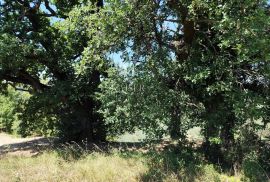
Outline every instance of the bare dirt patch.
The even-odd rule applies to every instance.
[[[42,137],[22,138],[17,138],[13,136],[5,134],[6,133],[0,133],[0,156],[3,155],[15,155],[32,156],[36,155],[42,151],[43,150],[51,146],[52,145],[52,141],[50,139]]]

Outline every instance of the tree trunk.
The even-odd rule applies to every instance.
[[[93,142],[102,142],[106,140],[106,131],[102,117],[96,113],[95,112],[93,107],[96,106],[90,102],[86,102],[84,103],[79,103],[75,105],[70,109],[62,115],[61,122],[61,126],[59,127],[60,131],[60,138],[64,140],[69,142],[70,141],[80,142],[84,141]]]
[[[217,114],[219,111],[220,104],[224,101],[221,95],[215,95],[213,96],[207,100],[206,100],[204,104],[206,109],[204,117],[205,120],[203,132],[205,139],[205,140],[202,147],[206,158],[210,161],[214,163],[219,163],[223,161],[223,156],[221,150],[220,144],[219,143],[211,142],[210,138],[215,138],[219,136],[219,125],[220,119]]]
[[[232,156],[234,140],[234,134],[233,130],[235,125],[235,121],[236,119],[234,114],[232,111],[232,107],[230,107],[230,103],[226,102],[226,101],[222,95],[216,95],[211,98],[205,103],[206,109],[205,118],[206,122],[204,130],[205,142],[203,146],[205,152],[205,156],[212,162],[221,164],[227,167],[233,164],[234,160]],[[211,142],[209,138],[219,138],[221,141],[221,143],[217,142]]]
[[[179,107],[180,106],[176,106],[172,108],[171,115],[171,120],[168,130],[169,128],[170,137],[173,139],[183,139],[184,135],[182,132],[181,127],[181,111]]]
[[[222,126],[220,134],[220,137],[222,141],[223,147],[226,149],[230,149],[234,142],[234,133],[233,131],[235,123],[235,118],[236,120],[234,113],[231,112],[233,111],[228,111],[229,113],[227,118],[226,116],[226,119]]]
[[[232,108],[228,108],[227,113],[228,114],[226,118],[226,119],[222,125],[220,133],[220,137],[222,142],[222,153],[224,157],[224,163],[225,167],[230,168],[230,169],[234,168],[234,173],[237,169],[238,164],[242,159],[241,160],[242,157],[237,155],[239,154],[236,152],[237,146],[235,146],[234,131],[235,124],[236,118],[234,114],[231,109]]]

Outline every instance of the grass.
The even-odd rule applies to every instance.
[[[127,182],[138,181],[163,181],[167,182],[180,181],[202,182],[201,181],[213,182],[217,181],[236,182],[240,181],[241,176],[236,176],[230,177],[224,173],[220,173],[213,165],[209,165],[198,162],[196,154],[190,154],[188,150],[183,150],[180,154],[179,151],[169,150],[159,152],[153,151],[146,152],[134,151],[127,151],[113,150],[109,152],[94,152],[90,153],[86,152],[81,153],[80,157],[74,155],[75,150],[60,149],[43,152],[45,153],[34,157],[12,156],[2,156],[0,159],[0,182],[21,181],[26,182],[59,181],[82,182],[80,181],[99,182],[105,182],[109,181],[116,182],[129,181]]]
[[[43,181],[98,181],[138,181],[141,175],[145,173],[147,169],[143,162],[139,160],[132,158],[128,159],[124,159],[116,155],[105,155],[96,153],[90,154],[78,160],[70,161],[65,160],[58,155],[57,153],[53,152],[47,152],[39,156],[33,158],[19,157],[5,157],[0,160],[0,176],[1,182],[18,181],[40,182]]]
[[[134,181],[157,182],[161,181],[168,182],[180,181],[187,182],[238,182],[242,181],[251,182],[267,182],[269,179],[265,170],[257,164],[256,158],[250,158],[253,160],[247,160],[242,167],[243,171],[238,171],[236,176],[231,176],[229,172],[225,172],[222,167],[210,164],[204,157],[200,150],[195,147],[191,144],[176,144],[164,141],[158,144],[153,145],[139,143],[135,143],[129,146],[124,143],[120,145],[112,143],[108,146],[94,146],[90,152],[89,148],[81,146],[75,143],[59,147],[55,149],[48,149],[36,156],[32,157],[20,156],[0,155],[0,182],[20,182],[18,181],[27,182],[53,182],[57,181],[62,182],[82,182],[123,182],[125,181],[130,182]],[[197,129],[191,131],[191,134],[199,133]]]

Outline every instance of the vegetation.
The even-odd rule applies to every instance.
[[[65,28],[62,22],[68,18],[68,14],[71,9],[83,2],[77,1],[57,1],[52,4],[49,0],[41,1],[20,1],[7,0],[1,1],[0,40],[1,80],[3,89],[8,85],[12,85],[17,89],[27,91],[33,95],[25,104],[25,108],[22,121],[25,128],[23,135],[31,133],[31,128],[38,128],[34,126],[37,120],[44,121],[44,125],[49,125],[58,129],[55,132],[62,138],[66,140],[80,140],[86,138],[90,140],[105,140],[105,132],[102,126],[103,124],[101,117],[95,111],[98,105],[93,96],[100,82],[100,76],[104,70],[103,66],[97,68],[97,65],[88,65],[84,72],[79,72],[79,67],[83,59],[82,54],[90,39],[84,36],[83,30],[79,31]],[[95,5],[99,8],[103,6],[102,0]],[[95,123],[95,127],[91,126]]]
[[[76,144],[72,145],[68,144],[53,150],[48,150],[37,156],[32,158],[20,156],[1,156],[0,161],[1,161],[0,172],[1,181],[5,182],[8,181],[169,181],[178,181],[197,182],[201,181],[218,182],[259,181],[265,181],[270,180],[265,171],[258,169],[260,166],[252,159],[246,161],[245,167],[232,177],[228,172],[224,171],[218,166],[208,164],[201,159],[202,155],[198,151],[194,153],[191,152],[192,148],[186,147],[176,147],[168,144],[169,150],[164,150],[164,148],[160,148],[156,145],[146,148],[142,146],[136,149],[125,146],[118,148],[114,146],[109,146],[109,150],[102,149],[96,146],[95,150],[90,151]]]
[[[176,180],[185,180],[185,171],[178,172],[181,168],[190,169],[185,160],[196,159],[191,168],[195,169],[202,163],[201,170],[189,171],[195,177],[197,171],[204,171],[204,167],[210,170],[213,178],[220,179],[219,174],[214,168],[218,167],[233,174],[243,170],[243,176],[252,181],[266,181],[270,173],[269,131],[270,115],[270,6],[268,0],[233,0],[229,1],[221,0],[106,0],[38,0],[1,0],[0,5],[0,85],[2,94],[0,98],[1,105],[0,120],[1,127],[8,132],[16,131],[23,136],[35,134],[56,136],[63,142],[75,141],[79,143],[86,140],[93,143],[113,141],[120,135],[127,133],[144,132],[145,142],[160,143],[166,138],[178,144],[170,155],[173,160],[164,160],[163,155],[155,154],[156,162],[142,167],[142,173],[148,172],[154,181],[172,174],[163,172],[163,160],[168,165],[173,164],[173,175]],[[187,133],[194,127],[200,128],[202,140],[191,141]],[[140,169],[135,175],[134,180],[143,180]],[[256,169],[263,172],[262,178],[255,177]],[[59,160],[57,156],[51,160]],[[27,96],[22,93],[27,92]]]
[[[56,152],[47,152],[34,158],[18,157],[5,157],[0,159],[1,163],[0,172],[1,181],[5,182],[8,181],[180,181],[235,181],[239,181],[243,177],[242,173],[235,177],[231,177],[225,174],[220,172],[211,165],[202,164],[198,165],[191,163],[187,166],[184,166],[181,162],[179,157],[167,154],[153,155],[156,153],[148,154],[143,154],[131,152],[127,152],[123,153],[115,150],[107,154],[95,152],[90,154],[84,153],[82,158],[79,159],[73,158],[71,153],[63,155],[60,155]]]
[[[107,156],[100,154],[92,154],[80,160],[76,161],[71,161],[69,162],[64,160],[55,153],[47,153],[35,158],[21,158],[13,157],[9,158],[1,159],[1,167],[0,173],[1,181],[69,181],[133,181],[137,181],[137,179],[146,169],[146,168],[141,161],[137,161],[133,159],[124,159],[120,157],[116,156]],[[102,168],[104,170],[99,170]]]
[[[14,92],[10,91],[5,95],[1,95],[0,98],[0,119],[0,128],[6,132],[11,133],[12,133],[13,124],[16,123],[18,119],[16,115],[17,114],[16,109],[16,102],[18,98],[17,99],[18,94],[17,96]]]

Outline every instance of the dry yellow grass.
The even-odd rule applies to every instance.
[[[131,153],[133,152],[122,153],[118,150],[112,151],[109,153],[98,153],[96,152],[89,154],[83,151],[79,159],[74,158],[73,152],[78,153],[75,151],[69,151],[70,147],[63,150],[49,151],[35,157],[19,156],[12,156],[8,155],[4,156],[0,156],[0,182],[81,182],[124,182],[147,181],[154,182],[158,181],[171,182],[183,181],[206,182],[240,182],[241,176],[235,177],[230,177],[225,174],[221,174],[214,169],[213,165],[202,165],[196,167],[192,165],[186,168],[182,166],[175,170],[170,169],[169,162],[167,165],[166,160],[151,160],[152,158],[139,152]]]
[[[91,154],[84,158],[79,160],[71,161],[66,161],[54,153],[46,153],[36,157],[32,158],[20,157],[5,157],[0,160],[0,181],[3,182],[17,181],[30,182],[43,182],[68,181],[72,182],[76,181],[80,182],[87,181],[99,182],[116,181],[139,181],[141,175],[147,171],[146,167],[141,160],[133,159],[124,159],[118,156],[114,155],[110,156],[106,156],[101,154]]]
[[[243,172],[239,172],[238,176],[229,176],[224,173],[219,173],[213,165],[197,161],[190,157],[184,148],[176,153],[169,150],[163,151],[167,144],[166,142],[156,146],[155,150],[145,149],[128,148],[124,151],[121,147],[115,149],[112,145],[112,150],[106,152],[97,146],[98,152],[88,153],[89,151],[76,143],[64,145],[56,149],[43,148],[48,151],[35,157],[31,154],[36,154],[41,151],[35,149],[40,140],[34,140],[30,143],[12,143],[9,151],[9,146],[0,145],[0,182],[11,182],[15,181],[30,182],[100,182],[148,181],[153,182],[159,181],[168,182],[186,181],[203,182],[239,182],[242,180],[251,182],[248,177],[244,176]],[[8,139],[13,142],[14,140]]]

